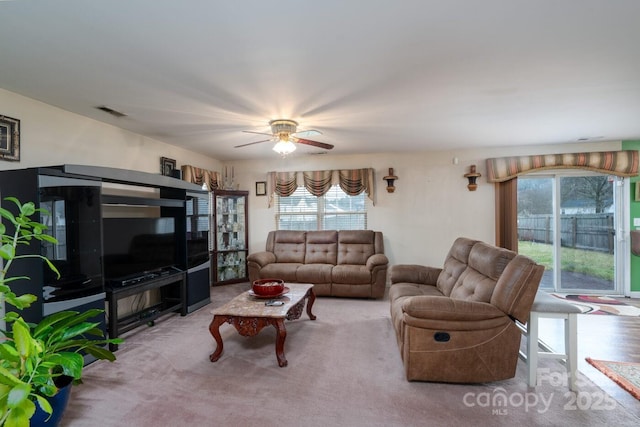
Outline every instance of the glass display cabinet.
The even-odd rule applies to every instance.
[[[248,281],[247,259],[248,249],[248,236],[247,207],[248,191],[213,190],[212,194],[214,210],[214,222],[212,230],[215,236],[213,240],[214,245],[212,258],[213,268],[213,285],[221,285]]]

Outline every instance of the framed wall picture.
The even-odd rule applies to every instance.
[[[20,120],[0,115],[0,159],[10,161],[20,161],[20,146],[19,142],[20,138]]]
[[[161,157],[161,171],[162,175],[167,176],[173,176],[173,172],[176,168],[176,161],[177,160],[164,157]]]
[[[266,181],[259,181],[255,183],[256,189],[256,196],[264,196],[267,194],[266,187]]]

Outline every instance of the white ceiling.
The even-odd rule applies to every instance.
[[[238,149],[233,146],[263,139],[241,130],[268,131],[268,121],[279,118],[298,120],[301,129],[318,129],[324,134],[314,139],[336,145],[331,153],[340,154],[473,148],[570,142],[580,140],[640,139],[640,0],[308,0],[82,0],[26,1],[0,1],[0,87],[149,137],[225,160],[273,157],[270,141]],[[128,115],[118,119],[94,108],[103,104]],[[299,145],[297,156],[323,151]]]

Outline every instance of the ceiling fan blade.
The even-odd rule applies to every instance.
[[[254,131],[243,130],[242,132],[247,133],[258,134],[262,135],[266,135],[273,136],[273,134],[271,133],[258,132]]]
[[[257,141],[249,143],[238,145],[233,148],[238,148],[252,145],[265,142],[271,141],[273,139],[267,139],[265,140]]]
[[[296,132],[291,135],[298,138],[302,137],[306,138],[307,137],[318,136],[323,134],[319,131],[314,129],[308,129],[310,130],[305,130]]]
[[[312,140],[300,138],[294,138],[294,141],[298,143],[312,146],[329,150],[334,148],[334,146],[330,144]]]

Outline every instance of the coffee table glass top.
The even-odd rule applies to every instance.
[[[273,299],[284,302],[284,305],[278,306],[268,306],[264,304],[270,299],[258,298],[250,295],[248,290],[244,292],[222,306],[213,310],[212,314],[217,315],[256,317],[273,317],[275,318],[286,317],[288,311],[305,297],[314,284],[306,284],[288,283],[284,285],[289,288],[289,291],[283,295]]]

